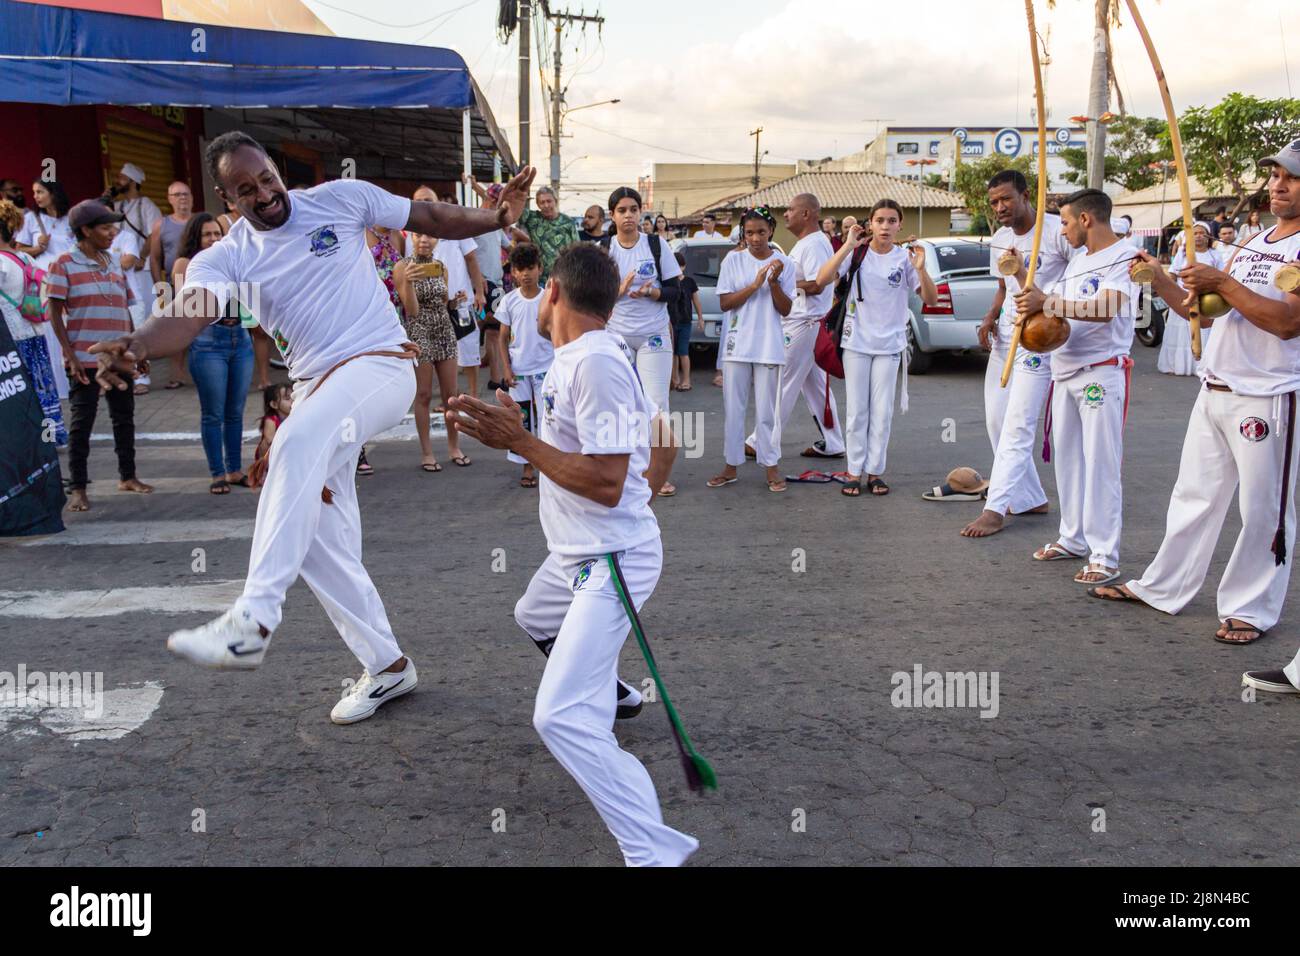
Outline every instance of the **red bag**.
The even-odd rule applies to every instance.
[[[833,377],[843,379],[844,375],[841,340],[850,284],[856,279],[867,250],[868,243],[864,242],[852,253],[851,265],[848,275],[837,283],[832,307],[819,322],[817,335],[814,347],[814,359],[817,365]],[[829,399],[829,381],[825,417],[830,428]],[[861,298],[860,282],[857,290]]]

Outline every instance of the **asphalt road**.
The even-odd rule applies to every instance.
[[[912,411],[895,422],[886,498],[844,499],[833,485],[793,485],[785,495],[768,494],[756,465],[721,491],[703,485],[721,464],[721,396],[704,368],[673,407],[703,414],[703,456],[678,461],[678,497],[656,503],[665,541],[665,573],[643,616],[671,693],[696,744],[716,768],[721,789],[699,798],[686,790],[660,702],[617,729],[621,742],[648,765],[669,823],[701,839],[693,864],[1298,864],[1295,770],[1300,753],[1300,699],[1242,700],[1240,672],[1286,662],[1300,641],[1295,596],[1276,631],[1249,648],[1216,645],[1213,591],[1239,525],[1231,513],[1205,590],[1180,617],[1093,601],[1071,579],[1076,563],[1036,564],[1029,554],[1054,536],[1056,516],[1023,518],[983,542],[956,535],[979,506],[927,504],[919,496],[958,463],[988,471],[991,457],[983,427],[981,358],[941,359],[932,374],[912,378]],[[160,487],[150,498],[116,494],[111,442],[93,445],[91,514],[70,517],[68,537],[37,546],[0,545],[5,593],[0,599],[0,670],[103,672],[105,689],[119,691],[113,717],[67,725],[47,711],[0,708],[0,864],[619,864],[619,850],[579,788],[542,747],[531,725],[531,705],[543,662],[510,613],[544,551],[534,492],[521,489],[501,454],[467,443],[474,465],[442,472],[422,474],[413,442],[371,445],[376,475],[361,482],[366,560],[401,642],[420,668],[420,689],[356,726],[331,725],[327,711],[359,668],[304,584],[295,585],[265,665],[251,674],[199,670],[164,652],[167,633],[208,619],[244,577],[255,494],[209,497],[202,455],[195,442],[142,441],[139,474]],[[1159,544],[1195,381],[1156,374],[1154,351],[1138,347],[1125,462],[1124,569],[1137,576]],[[893,674],[917,669],[997,675],[996,717],[973,707],[897,707]],[[141,399],[142,430],[190,431],[197,422],[193,389]],[[786,432],[787,472],[803,470],[797,451],[816,435],[801,411]],[[630,642],[622,672],[639,683],[648,671]]]

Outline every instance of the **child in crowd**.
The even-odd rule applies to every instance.
[[[267,455],[278,428],[289,414],[293,403],[291,386],[287,384],[273,384],[263,390],[264,413],[259,422],[260,439],[254,454],[255,461]]]
[[[541,272],[540,249],[531,243],[522,243],[515,246],[510,253],[509,270],[516,288],[500,300],[495,315],[503,330],[496,342],[510,396],[520,407],[524,426],[530,433],[537,434],[539,411],[537,403],[540,399],[542,384],[554,358],[554,350],[549,340],[538,332],[538,312],[543,297],[539,284]],[[537,487],[538,481],[532,464],[512,452],[508,452],[507,460],[524,466],[519,485],[526,488]]]

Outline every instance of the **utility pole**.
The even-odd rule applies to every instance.
[[[553,12],[546,0],[542,0],[543,15],[553,22],[555,36],[554,51],[554,76],[551,94],[550,152],[551,186],[558,194],[561,178],[561,127],[564,92],[561,81],[563,31],[566,26],[594,24],[599,28],[604,24],[604,17],[582,14],[575,15],[564,11]]]
[[[761,126],[748,134],[755,138],[754,174],[752,179],[753,187],[756,192],[759,188],[760,176],[760,156],[759,147],[761,135],[763,129]]]
[[[519,0],[519,89],[518,93],[519,111],[519,161],[521,166],[529,166],[530,154],[530,126],[531,36],[532,0]]]

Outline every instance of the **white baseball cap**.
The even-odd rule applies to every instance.
[[[144,171],[134,164],[128,162],[121,168],[121,173],[133,181],[138,185],[142,185],[145,181],[146,177]]]

